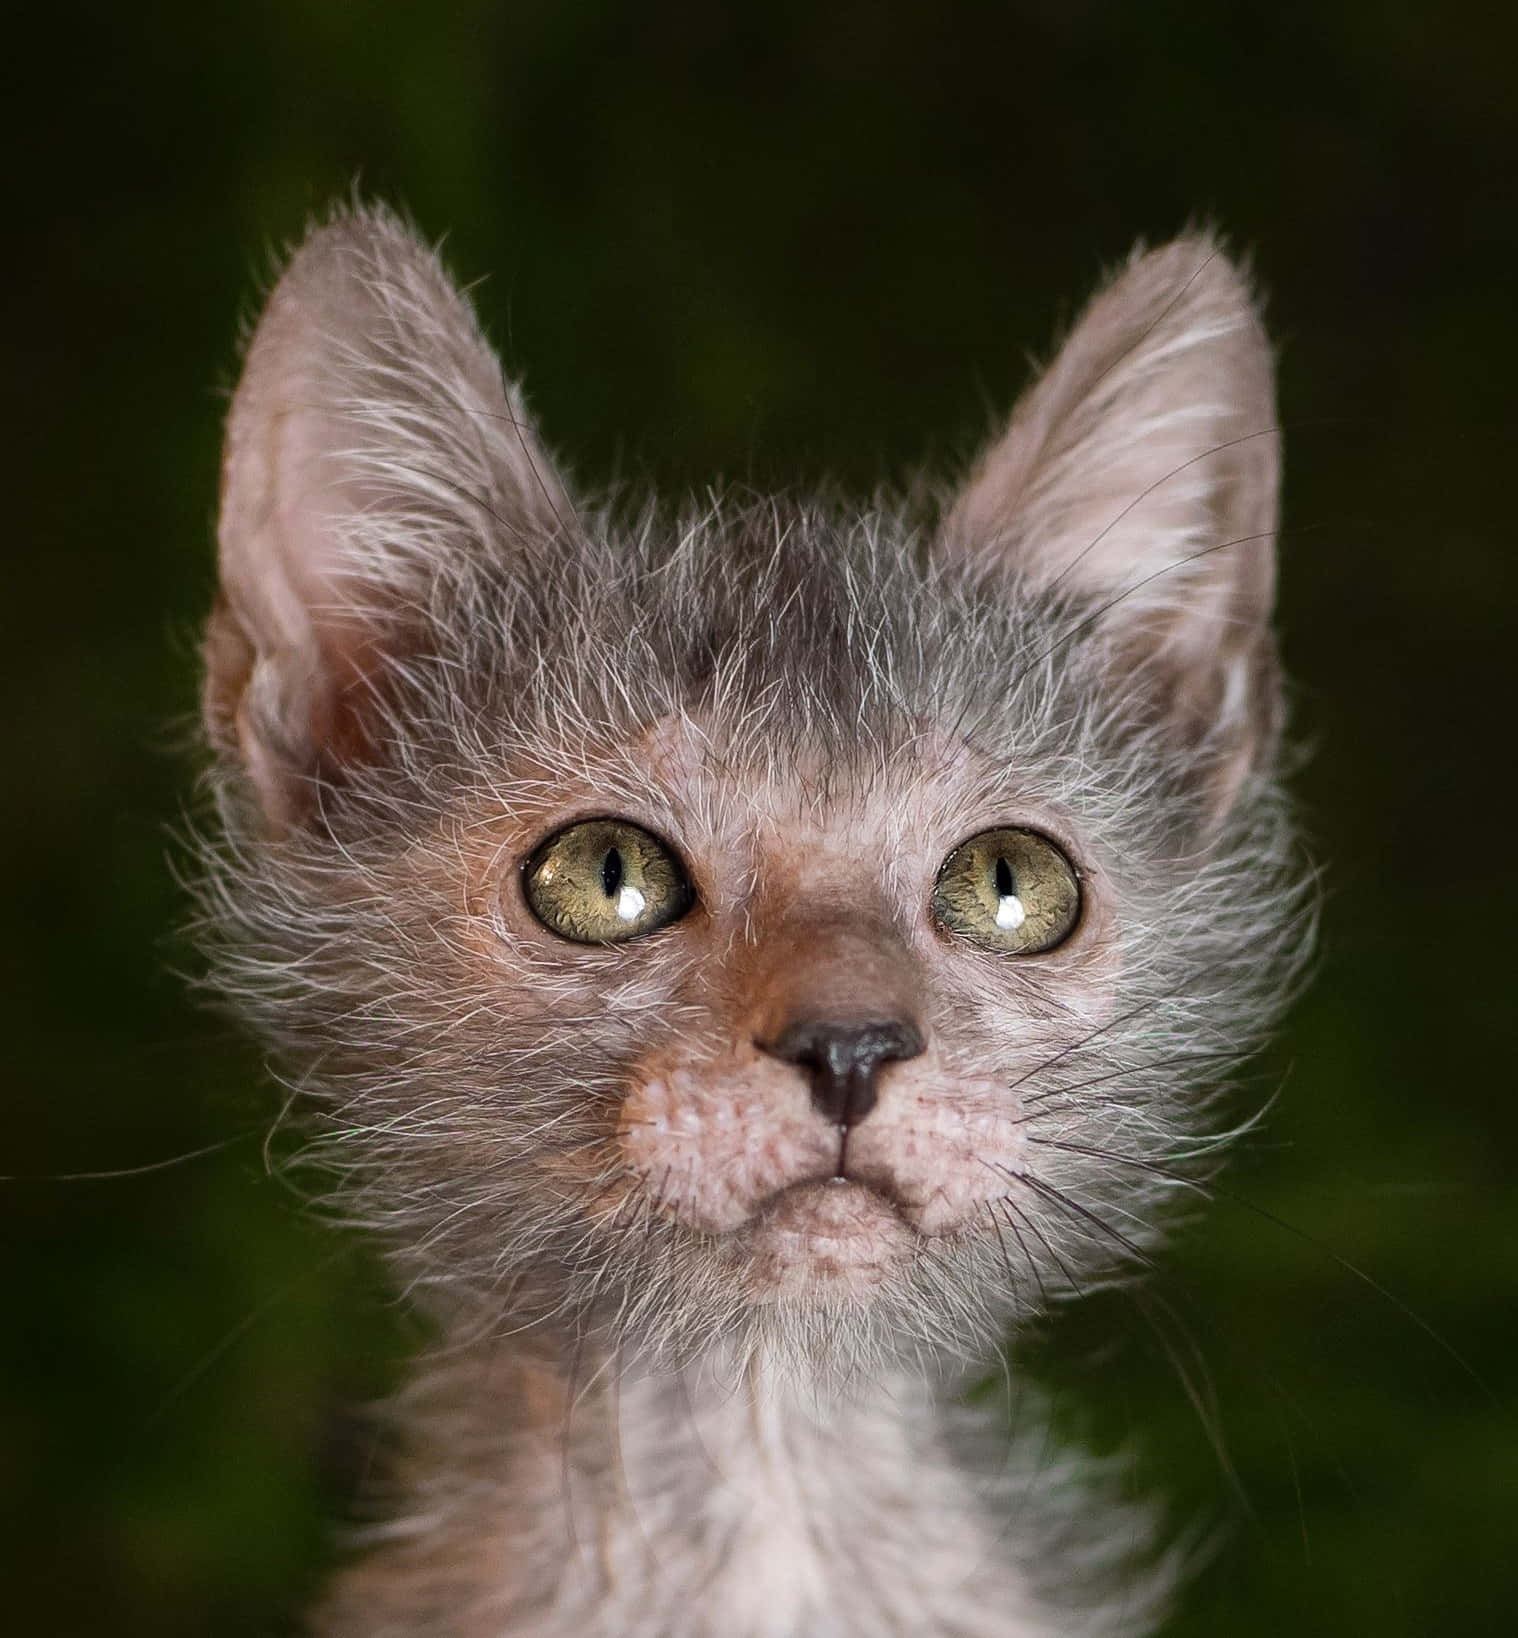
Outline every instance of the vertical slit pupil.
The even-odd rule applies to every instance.
[[[995,884],[998,897],[1003,898],[1013,896],[1015,892],[1015,879],[1010,866],[1004,857],[997,857],[994,874]]]
[[[624,878],[624,866],[620,851],[613,846],[605,856],[601,870],[601,881],[606,897],[611,898],[616,896]]]

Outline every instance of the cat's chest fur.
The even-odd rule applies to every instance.
[[[844,1400],[797,1397],[792,1383],[722,1358],[678,1374],[609,1373],[570,1396],[566,1383],[495,1377],[495,1413],[513,1426],[505,1440],[490,1431],[491,1404],[483,1394],[473,1407],[479,1423],[446,1416],[452,1480],[428,1500],[431,1514],[399,1522],[391,1559],[358,1566],[337,1589],[323,1630],[341,1638],[427,1631],[428,1609],[446,1608],[455,1638],[707,1638],[873,1638],[920,1633],[952,1638],[1026,1638],[1049,1631],[1050,1613],[1014,1558],[1033,1534],[1051,1540],[1070,1525],[1052,1469],[1041,1501],[1007,1451],[1007,1430],[986,1416],[957,1409],[951,1431],[941,1402],[917,1379],[896,1375]],[[1008,1538],[1008,1511],[1020,1503],[1044,1512],[1021,1518],[1023,1542]],[[524,1424],[521,1407],[535,1402],[545,1419]]]

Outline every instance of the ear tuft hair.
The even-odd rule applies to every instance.
[[[386,663],[405,656],[411,631],[437,577],[459,553],[527,551],[561,527],[569,505],[467,303],[431,251],[395,213],[381,207],[356,207],[312,231],[280,277],[253,334],[226,428],[219,535],[220,591],[207,636],[204,717],[213,747],[244,766],[273,828],[299,823],[310,810],[317,783],[364,753],[364,708]]]
[[[1249,282],[1214,237],[1201,232],[1132,258],[1090,302],[1046,371],[1021,399],[1006,430],[981,457],[944,522],[943,549],[980,572],[1008,574],[1027,589],[1064,594],[1117,666],[1196,747],[1213,813],[1226,811],[1247,772],[1268,760],[1277,734],[1280,701],[1268,621],[1273,598],[1280,455],[1270,352]]]

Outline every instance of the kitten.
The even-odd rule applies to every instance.
[[[954,1391],[996,1359],[1007,1327],[1078,1288],[1130,1272],[1213,1145],[1218,1079],[1259,1041],[1303,952],[1301,894],[1275,769],[1281,705],[1270,622],[1278,477],[1270,355],[1246,281],[1203,235],[1136,256],[1098,295],[935,525],[907,507],[709,497],[673,511],[576,504],[441,264],[391,212],[355,208],[314,232],[287,267],[253,335],[226,429],[218,597],[207,635],[205,709],[220,821],[203,882],[215,980],[270,1047],[343,1209],[381,1236],[404,1290],[433,1317],[443,1341],[396,1408],[405,1443],[393,1518],[313,1617],[329,1638],[586,1638],[1140,1633],[1158,1618],[1167,1572],[1127,1573],[1148,1528],[1073,1460],[1055,1461],[1031,1397],[1020,1391],[1010,1462],[1004,1408],[966,1409]]]

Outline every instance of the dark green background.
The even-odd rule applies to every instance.
[[[194,631],[208,600],[220,398],[269,253],[357,177],[439,235],[529,389],[550,442],[584,480],[877,479],[963,459],[1102,266],[1202,215],[1255,256],[1279,346],[1288,467],[1281,624],[1308,761],[1298,781],[1326,890],[1321,973],[1256,1089],[1287,1079],[1278,1105],[1227,1184],[1292,1227],[1224,1201],[1190,1231],[1162,1288],[1179,1321],[1114,1297],[1065,1316],[1035,1356],[1075,1428],[1171,1496],[1176,1521],[1229,1527],[1169,1631],[1175,1634],[1496,1634],[1511,1631],[1518,1462],[1514,1359],[1518,1240],[1513,1188],[1511,729],[1516,40],[1505,7],[1396,4],[768,4],[741,22],[719,4],[287,4],[56,7],[7,40],[10,481],[6,483],[7,1073],[1,1183],[0,1520],[8,1630],[52,1634],[254,1634],[278,1631],[318,1577],[356,1459],[337,1407],[383,1387],[412,1338],[365,1253],[304,1222],[259,1155],[276,1096],[235,1036],[185,997],[169,830],[193,786]],[[214,1155],[133,1179],[67,1182],[55,1175],[131,1167],[232,1140]]]

